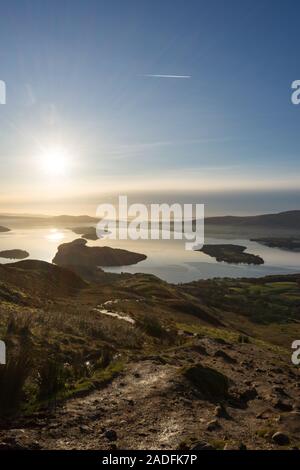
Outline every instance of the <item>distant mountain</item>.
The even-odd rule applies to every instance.
[[[56,220],[64,222],[71,222],[69,221],[75,222],[82,223],[94,221],[98,222],[99,218],[92,217],[87,215],[70,215],[64,214],[56,216],[41,214],[18,214],[0,213],[0,218],[7,219],[33,219],[48,220],[46,221],[52,220]]]
[[[54,216],[50,219],[55,222],[68,224],[69,223],[95,223],[99,222],[99,218],[97,218],[86,215],[73,216],[69,215],[62,215],[58,216]]]
[[[49,216],[45,215],[26,215],[22,214],[10,215],[0,214],[0,219],[1,223],[9,225],[13,223],[14,225],[19,224],[17,225],[25,227],[46,226],[50,226],[65,227],[76,226],[82,224],[96,225],[99,221],[99,218],[92,217],[87,215],[81,215],[77,216],[69,215]]]
[[[274,227],[289,228],[296,229],[300,229],[300,210],[294,210],[292,211],[288,211],[275,214],[270,214],[251,216],[231,216],[209,217],[205,219],[206,225],[213,225],[242,226],[253,226]]]
[[[263,227],[299,230],[300,228],[300,210],[295,210],[278,213],[250,216],[229,216],[206,217],[205,222],[206,225],[217,226],[245,227]],[[8,215],[0,214],[0,220],[4,218],[7,222],[11,219],[23,221],[31,225],[46,225],[48,226],[53,224],[59,226],[76,226],[82,224],[89,224],[94,227],[99,222],[99,218],[93,217],[86,215],[80,215],[76,216],[72,215],[46,216],[13,215]],[[0,226],[0,229],[10,230]]]

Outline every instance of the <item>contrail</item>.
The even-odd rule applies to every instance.
[[[157,74],[143,74],[144,77],[153,78],[162,78],[179,79],[189,79],[192,77],[189,75],[175,75]]]

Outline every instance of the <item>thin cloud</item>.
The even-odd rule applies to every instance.
[[[221,143],[234,142],[240,140],[232,137],[213,137],[211,138],[188,139],[180,140],[166,140],[162,141],[142,142],[136,142],[125,144],[115,145],[108,147],[103,150],[107,156],[114,157],[118,159],[127,158],[148,150],[149,149],[154,149],[162,147],[174,147],[191,145],[212,144],[217,143]]]
[[[191,77],[191,75],[178,75],[160,74],[144,74],[141,76],[149,78],[155,78],[172,79],[190,79]]]

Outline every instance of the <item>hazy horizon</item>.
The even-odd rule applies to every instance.
[[[276,192],[272,191],[266,192],[216,192],[204,193],[200,194],[186,191],[185,193],[157,193],[149,192],[148,194],[138,193],[128,193],[128,203],[142,203],[148,205],[152,203],[156,204],[165,203],[172,204],[176,202],[182,203],[205,204],[205,216],[218,216],[231,215],[242,216],[275,213],[300,209],[300,191],[294,191]],[[96,211],[99,203],[111,203],[118,207],[118,198],[119,194],[106,194],[92,197],[88,197],[62,201],[40,202],[9,205],[5,208],[0,206],[0,216],[9,215],[29,215],[39,216],[72,215],[76,216],[81,215],[88,215],[92,217],[96,217]]]

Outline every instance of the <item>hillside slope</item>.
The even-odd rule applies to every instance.
[[[139,449],[188,449],[197,448],[226,449],[265,449],[292,448],[300,445],[299,369],[291,363],[291,340],[300,337],[299,307],[300,293],[300,276],[283,276],[254,279],[199,281],[178,286],[169,284],[151,275],[127,274],[111,277],[102,273],[101,281],[87,283],[68,270],[37,261],[24,261],[0,267],[0,335],[6,342],[10,359],[9,364],[0,370],[0,449]],[[6,393],[13,383],[14,393]]]
[[[209,217],[205,219],[206,224],[217,225],[247,226],[255,226],[274,227],[300,229],[300,210],[295,210],[293,211],[289,211],[278,213],[272,214],[268,214],[242,217],[236,216],[231,216]]]

